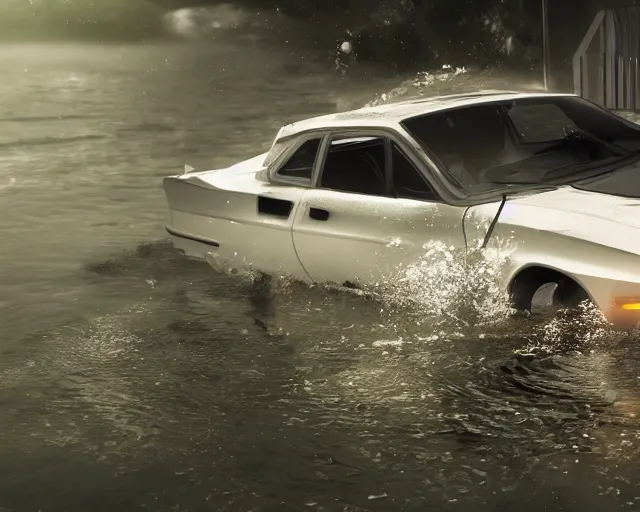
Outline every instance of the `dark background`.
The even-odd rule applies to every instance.
[[[249,32],[277,43],[290,44],[310,58],[333,64],[338,44],[345,40],[353,41],[359,62],[370,62],[396,70],[422,70],[444,64],[501,66],[533,68],[539,66],[541,58],[541,0],[236,0],[232,2],[216,0],[30,0],[3,0],[0,7],[0,40],[54,40],[71,41],[84,40],[93,42],[146,41],[175,37],[166,30],[166,13],[180,8],[227,5],[248,12],[253,20],[250,26],[239,27],[238,32]],[[571,57],[598,9],[623,5],[634,5],[636,0],[549,0],[549,12],[552,71],[561,75],[570,69]],[[202,37],[216,38],[214,31]]]

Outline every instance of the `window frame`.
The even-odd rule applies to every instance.
[[[316,174],[319,157],[327,134],[316,132],[310,132],[294,136],[289,141],[279,141],[285,143],[285,147],[275,158],[269,165],[269,181],[275,184],[292,185],[311,189],[315,174]],[[281,175],[279,172],[282,168],[299,149],[306,143],[315,139],[319,139],[319,143],[309,179]]]
[[[393,198],[390,177],[391,173],[390,168],[391,164],[389,151],[390,143],[388,137],[378,134],[373,135],[369,134],[363,135],[362,132],[355,132],[333,131],[326,135],[324,143],[320,149],[321,158],[320,156],[316,176],[312,183],[313,188],[320,190],[326,190],[341,193],[362,196],[384,197]],[[328,157],[332,142],[337,137],[352,138],[369,137],[378,139],[382,139],[384,150],[384,167],[385,195],[380,195],[364,194],[357,192],[331,189],[321,187],[320,184],[327,158]]]
[[[385,152],[385,177],[386,191],[385,195],[376,195],[370,197],[384,197],[401,201],[406,200],[433,203],[444,203],[442,196],[433,182],[434,178],[428,174],[433,172],[429,165],[416,155],[410,144],[397,134],[390,130],[370,128],[346,127],[331,129],[326,132],[317,157],[316,165],[311,187],[318,190],[326,190],[359,196],[371,196],[367,194],[362,194],[355,192],[339,191],[320,187],[320,182],[325,163],[331,146],[331,141],[336,137],[356,138],[363,137],[381,138],[384,144]],[[434,200],[415,198],[399,198],[395,195],[393,183],[392,147],[393,142],[399,148],[434,194]]]

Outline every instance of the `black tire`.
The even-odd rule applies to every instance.
[[[571,309],[576,309],[584,302],[591,299],[582,287],[572,279],[565,278],[560,280],[552,297],[553,305],[558,308]]]

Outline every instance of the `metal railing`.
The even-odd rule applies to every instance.
[[[573,57],[574,93],[611,109],[640,111],[640,28],[640,8],[625,8],[599,11]]]

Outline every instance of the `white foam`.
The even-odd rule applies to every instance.
[[[419,317],[421,323],[427,323],[435,327],[452,323],[458,327],[492,323],[503,320],[512,314],[507,292],[501,287],[503,272],[506,268],[507,258],[478,249],[472,249],[466,252],[450,247],[440,242],[430,242],[424,245],[425,253],[417,262],[402,269],[382,287],[381,291],[388,305],[394,308],[398,306],[409,309]]]

